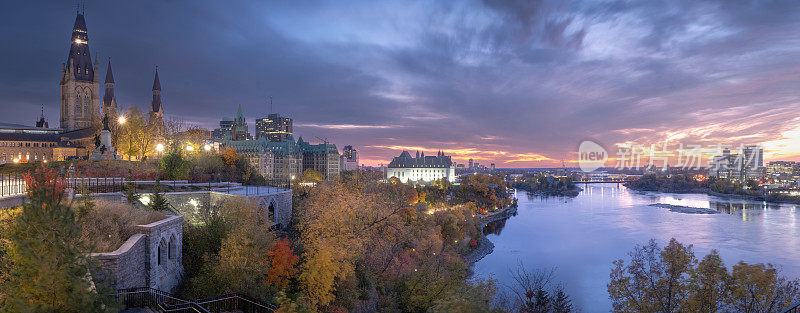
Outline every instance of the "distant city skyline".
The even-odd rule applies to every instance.
[[[361,163],[372,165],[386,164],[403,150],[433,153],[440,150],[461,164],[470,159],[499,168],[575,166],[577,146],[582,140],[593,139],[611,148],[618,143],[632,142],[648,145],[666,141],[705,145],[764,143],[764,161],[800,159],[800,3],[787,1],[747,3],[679,1],[630,3],[610,6],[585,1],[531,2],[500,1],[426,2],[314,1],[301,4],[280,2],[209,1],[183,2],[146,1],[142,2],[90,2],[85,9],[92,57],[98,58],[102,71],[111,57],[120,111],[133,104],[146,112],[151,101],[152,71],[157,64],[164,89],[165,118],[179,118],[211,130],[241,104],[252,135],[256,119],[270,114],[269,96],[273,97],[274,113],[294,119],[294,133],[309,139],[319,137],[358,149]],[[5,115],[3,122],[33,125],[38,120],[42,103],[50,126],[59,125],[58,73],[65,59],[76,8],[68,1],[2,2],[7,41],[0,49],[6,75],[0,78],[0,95]]]

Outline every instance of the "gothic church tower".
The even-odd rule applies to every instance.
[[[62,67],[62,72],[60,84],[61,90],[61,112],[60,127],[68,131],[92,127],[99,127],[100,121],[100,108],[101,104],[99,71],[96,58],[93,64],[91,59],[86,24],[82,13],[78,13],[75,22],[71,38],[71,44],[67,61]]]
[[[161,87],[157,68],[156,71],[152,90],[153,96],[149,113],[149,123],[156,126],[155,127],[163,132],[164,127],[163,116],[163,111],[161,97]]]
[[[118,113],[117,108],[117,104],[116,99],[114,93],[114,87],[115,83],[111,66],[110,59],[109,61],[105,79],[105,91],[102,102],[102,112],[103,116],[108,115],[108,119],[111,121],[116,121]]]

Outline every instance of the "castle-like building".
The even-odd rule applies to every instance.
[[[95,148],[95,138],[102,126],[101,121],[107,114],[109,120],[116,121],[119,114],[114,91],[115,83],[110,61],[107,66],[104,85],[104,91],[101,98],[100,73],[97,56],[92,61],[89,45],[89,38],[84,15],[77,13],[70,40],[69,53],[66,62],[62,64],[60,83],[60,121],[59,128],[50,128],[43,116],[32,126],[14,124],[0,123],[0,163],[46,161],[88,157]],[[163,129],[163,112],[161,96],[161,84],[156,70],[153,87],[153,99],[150,107],[149,122]]]
[[[408,151],[403,151],[400,156],[394,158],[390,163],[386,169],[386,174],[387,178],[395,177],[404,183],[413,182],[425,183],[443,179],[454,182],[456,177],[455,172],[455,165],[452,161],[450,156],[446,156],[443,152],[439,151],[436,156],[425,156],[424,152],[417,152],[415,157],[412,157]]]

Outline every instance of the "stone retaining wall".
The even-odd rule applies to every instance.
[[[97,260],[102,269],[98,274],[97,279],[108,283],[116,289],[133,288],[147,286],[147,256],[146,235],[142,234],[137,234],[130,237],[120,248],[113,252],[105,253],[94,253],[90,255]]]

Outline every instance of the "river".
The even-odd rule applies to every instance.
[[[542,198],[518,191],[518,214],[507,220],[488,225],[483,231],[495,245],[494,251],[474,265],[475,276],[496,278],[502,291],[513,282],[509,271],[521,264],[530,270],[555,268],[555,280],[563,284],[576,306],[586,312],[607,312],[612,308],[605,289],[613,260],[623,258],[638,244],[643,245],[654,237],[662,246],[673,237],[685,244],[693,244],[696,257],[701,258],[712,249],[717,249],[728,267],[741,260],[750,263],[772,263],[790,277],[800,277],[800,206],[721,198],[702,194],[674,194],[634,191],[615,184],[588,185],[576,198]],[[693,214],[673,212],[665,208],[650,206],[657,203],[715,209],[722,214]]]

